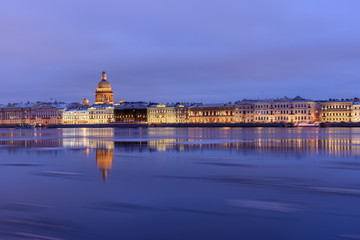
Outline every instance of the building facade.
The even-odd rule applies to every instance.
[[[145,123],[147,120],[147,112],[146,108],[148,107],[150,103],[146,102],[140,102],[142,101],[136,102],[127,102],[123,100],[121,101],[120,99],[119,105],[115,106],[114,114],[115,122],[126,122],[135,123],[133,122],[141,123]]]
[[[351,122],[360,122],[360,102],[358,101],[357,101],[353,103],[352,108],[351,118]]]
[[[353,118],[352,119],[352,115],[353,107],[354,99],[344,99],[340,100],[336,99],[329,99],[329,101],[323,102],[321,102],[321,118],[322,122],[330,122],[328,123],[337,122],[351,122]]]
[[[234,122],[239,123],[250,123],[254,122],[254,106],[255,108],[254,102],[251,102],[243,101],[241,102],[237,102],[235,105]]]
[[[64,111],[66,107],[66,104],[62,103],[38,103],[40,104],[35,104],[31,109],[31,124],[42,125],[55,125],[62,124],[63,116]]]
[[[10,104],[6,106],[3,105],[0,109],[0,119],[1,124],[5,125],[26,124],[30,124],[31,122],[31,107],[35,104],[31,103],[21,104],[16,103],[14,104]]]
[[[289,98],[271,100],[256,102],[254,105],[254,122],[259,123],[279,123],[283,122],[287,123],[302,124],[314,123],[320,121],[320,110],[319,103],[310,100],[302,99],[301,97],[297,97],[293,99],[287,99]]]
[[[172,123],[188,123],[189,121],[189,107],[187,107],[182,104],[175,104],[167,106],[163,104],[159,104],[154,106],[149,106],[147,109],[147,122],[151,124]]]
[[[89,124],[106,124],[112,122],[114,122],[114,106],[110,105],[102,104],[104,105],[94,105],[88,108],[89,122]]]
[[[191,107],[189,109],[189,123],[233,123],[235,122],[234,118],[235,110],[234,104],[228,103],[230,104],[207,104]]]
[[[63,124],[89,124],[89,114],[88,107],[84,106],[82,107],[78,107],[67,109],[66,108],[63,114]]]

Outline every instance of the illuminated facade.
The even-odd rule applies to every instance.
[[[299,97],[292,99],[281,99],[258,102],[254,103],[254,122],[259,123],[278,123],[285,122],[298,124],[303,123],[314,123],[320,120],[319,117],[320,112],[319,103],[312,101],[303,99]]]
[[[235,112],[235,108],[233,104],[229,103],[231,104],[207,104],[201,105],[194,107],[190,107],[189,110],[189,122],[192,123],[234,123],[235,121],[234,116]]]
[[[34,105],[31,109],[31,124],[50,125],[55,125],[62,124],[63,117],[63,113],[66,107],[66,104],[62,103],[41,103]]]
[[[63,114],[63,124],[89,124],[89,114],[88,107],[77,107],[79,108],[74,108],[66,109]]]
[[[254,120],[254,102],[250,102],[242,101],[244,102],[239,102],[235,104],[235,111],[234,118],[234,122],[239,123],[252,123]]]
[[[1,124],[5,125],[26,124],[30,124],[31,122],[31,106],[35,104],[32,103],[28,103],[24,104],[10,104],[6,106],[2,106],[0,109],[0,114]]]
[[[351,117],[352,117],[351,121],[354,122],[360,122],[360,102],[356,101],[358,102],[354,102],[352,106],[352,110]]]
[[[178,104],[167,106],[163,104],[159,104],[155,106],[151,106],[147,108],[147,119],[148,123],[159,123],[157,124],[166,123],[187,123],[189,120],[189,108],[181,104]]]
[[[89,122],[89,124],[105,124],[110,122],[114,122],[114,107],[111,105],[95,105],[93,106],[88,108]]]
[[[107,76],[105,72],[102,72],[101,80],[97,86],[97,89],[95,93],[95,104],[113,104],[113,91],[112,91],[110,83],[107,80]]]
[[[322,122],[351,122],[352,120],[352,115],[354,99],[344,99],[340,100],[334,99],[330,99],[329,101],[323,102],[321,104],[321,118]]]

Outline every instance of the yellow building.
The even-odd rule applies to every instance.
[[[336,99],[330,99],[329,101],[323,102],[321,104],[321,118],[322,122],[351,122],[352,120],[352,115],[354,99],[344,99],[340,100]]]
[[[232,123],[234,122],[234,118],[235,108],[233,104],[229,103],[230,104],[207,104],[201,105],[194,107],[190,107],[189,110],[189,122],[192,123]]]
[[[157,104],[159,105],[148,107],[147,108],[147,122],[150,123],[186,123],[188,122],[188,114],[189,108],[181,104],[176,104],[167,106],[163,104]]]
[[[107,76],[105,72],[102,72],[101,81],[98,83],[96,92],[95,93],[95,104],[113,104],[113,91],[112,91],[110,83],[107,80]]]
[[[114,122],[114,108],[112,105],[108,105],[104,104],[102,105],[95,105],[89,108],[88,107],[89,119],[89,123],[92,124],[105,124],[110,122]]]
[[[26,124],[30,124],[31,122],[31,107],[35,104],[33,103],[28,103],[24,104],[20,103],[13,103],[15,104],[10,104],[6,106],[2,105],[0,108],[0,114],[1,124],[5,125]]]

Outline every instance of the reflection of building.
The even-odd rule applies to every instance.
[[[263,123],[285,122],[298,123],[313,123],[319,120],[320,109],[319,108],[319,104],[316,102],[304,99],[298,96],[292,99],[288,99],[288,98],[257,102],[254,105],[255,114],[254,115],[254,122]]]
[[[98,83],[96,92],[95,93],[95,104],[113,104],[113,91],[112,91],[110,83],[107,80],[107,76],[105,72],[102,72],[101,81]]]
[[[321,104],[321,118],[323,122],[349,122],[353,119],[351,119],[352,107],[354,100],[352,99],[345,99],[340,100],[334,99],[330,99],[329,101],[323,102]]]
[[[192,123],[233,123],[234,121],[234,104],[228,103],[230,104],[206,104],[195,107],[190,107],[189,110],[189,122]]]
[[[111,170],[113,161],[114,155],[113,149],[97,149],[96,152],[96,156],[97,168],[102,171],[102,176],[105,182],[107,179],[107,175],[109,170]]]
[[[148,123],[187,123],[189,118],[189,108],[181,104],[177,104],[169,105],[168,106],[161,104],[159,104],[155,106],[151,106],[147,108],[147,119]]]
[[[88,109],[89,115],[89,123],[92,124],[104,124],[115,121],[114,120],[114,107],[111,105],[107,105],[104,104],[100,105],[94,105]]]

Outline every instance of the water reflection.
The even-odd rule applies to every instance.
[[[28,130],[0,129],[0,151],[6,151],[14,153],[28,149],[34,150],[39,154],[54,154],[82,149],[86,157],[95,156],[97,168],[102,172],[102,178],[106,181],[114,160],[114,152],[187,152],[222,151],[234,153],[241,155],[249,155],[254,154],[260,156],[283,155],[292,156],[330,156],[334,157],[359,156],[360,150],[360,129],[280,129],[276,128],[234,129],[200,129],[196,128],[192,129],[161,128],[157,129],[115,129],[109,128],[97,129],[78,128],[80,129],[42,129]]]
[[[103,180],[106,182],[108,175],[108,171],[111,170],[114,156],[114,152],[113,149],[105,149],[107,150],[102,149],[98,149],[97,151],[96,149],[96,160],[98,169],[101,170]]]
[[[358,201],[360,197],[360,160],[360,129],[267,129],[263,128],[247,129],[191,129],[159,128],[155,129],[52,129],[18,130],[0,129],[0,239],[143,239],[145,235],[150,239],[325,239],[348,238],[359,235],[357,220],[360,216]]]

